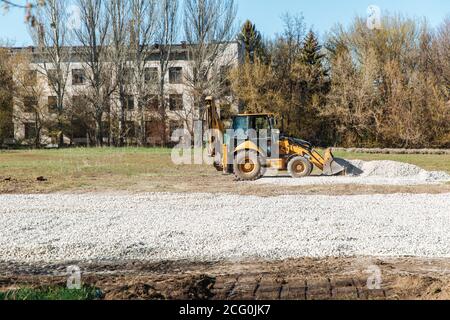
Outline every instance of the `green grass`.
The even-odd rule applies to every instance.
[[[85,287],[79,290],[71,290],[66,288],[58,287],[52,287],[48,288],[38,288],[40,289],[24,288],[20,289],[6,292],[0,292],[0,300],[16,300],[20,301],[27,300],[92,300],[98,298],[98,292],[95,288]]]
[[[211,166],[203,165],[176,166],[171,161],[171,149],[151,148],[76,148],[75,149],[47,150],[0,151],[0,193],[42,193],[68,191],[79,191],[83,192],[100,191],[161,192],[175,192],[179,191],[196,192],[208,191],[213,189],[222,192],[233,191],[236,186],[231,177],[224,177]],[[391,160],[414,164],[428,170],[450,171],[450,155],[403,155],[336,152],[335,156],[348,159],[375,160]],[[39,183],[36,178],[43,176],[49,181]]]
[[[51,192],[69,190],[77,190],[86,191],[111,189],[118,190],[129,190],[137,187],[142,191],[158,191],[170,189],[170,184],[188,179],[215,174],[214,168],[199,165],[186,167],[173,165],[171,158],[172,149],[152,148],[77,148],[73,149],[49,150],[0,151],[0,193],[33,192]],[[47,178],[47,182],[37,182],[36,178],[42,176]],[[4,178],[12,178],[11,182],[5,182]]]

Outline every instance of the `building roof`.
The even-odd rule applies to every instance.
[[[26,47],[0,47],[0,49],[4,49],[9,50],[11,54],[18,53],[27,53],[33,55],[33,62],[36,63],[44,62],[44,58],[45,52],[42,52],[40,48],[35,46],[28,46]],[[189,44],[183,42],[172,46],[171,53],[173,56],[170,60],[187,60],[187,57]],[[67,46],[63,49],[70,51],[70,62],[79,62],[81,59],[76,54],[80,54],[85,47],[83,46]],[[150,55],[150,61],[155,60],[159,60],[159,44],[152,44],[152,51]],[[238,41],[233,41],[223,44],[238,44]]]
[[[239,117],[248,116],[276,116],[272,113],[242,113],[244,114],[240,114],[236,115]]]

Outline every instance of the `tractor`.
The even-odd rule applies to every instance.
[[[346,169],[335,161],[331,148],[327,148],[323,157],[312,144],[304,140],[284,135],[277,127],[276,115],[267,113],[255,114],[239,114],[233,117],[231,127],[226,131],[212,97],[207,97],[206,102],[206,126],[217,134],[211,134],[209,140],[210,156],[215,158],[214,165],[216,169],[226,174],[234,174],[238,181],[249,181],[256,180],[262,177],[269,167],[281,171],[287,171],[292,178],[303,178],[311,175],[315,167],[322,171],[323,176],[332,176],[345,174]]]

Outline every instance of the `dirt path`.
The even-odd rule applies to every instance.
[[[228,300],[257,299],[309,300],[316,299],[450,299],[450,259],[435,260],[404,258],[381,259],[369,258],[329,258],[327,259],[302,259],[268,262],[261,261],[200,263],[176,262],[145,263],[135,262],[88,264],[80,264],[83,284],[95,286],[103,292],[103,299],[224,299]],[[9,290],[25,286],[33,286],[66,285],[66,265],[15,265],[8,263],[0,263],[0,290]],[[380,268],[380,288],[367,287],[367,281],[374,269]]]

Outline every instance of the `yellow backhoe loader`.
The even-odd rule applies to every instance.
[[[215,158],[214,166],[218,170],[228,174],[234,174],[237,180],[245,181],[258,179],[263,176],[268,168],[274,168],[281,171],[288,171],[293,178],[301,178],[311,175],[314,166],[321,170],[323,175],[330,176],[345,174],[345,168],[336,162],[330,149],[326,150],[323,157],[309,142],[283,135],[277,128],[274,114],[240,114],[234,117],[230,130],[225,130],[224,124],[221,120],[219,114],[212,97],[207,97],[206,102],[206,124],[209,129],[217,134],[209,134],[209,155]]]

